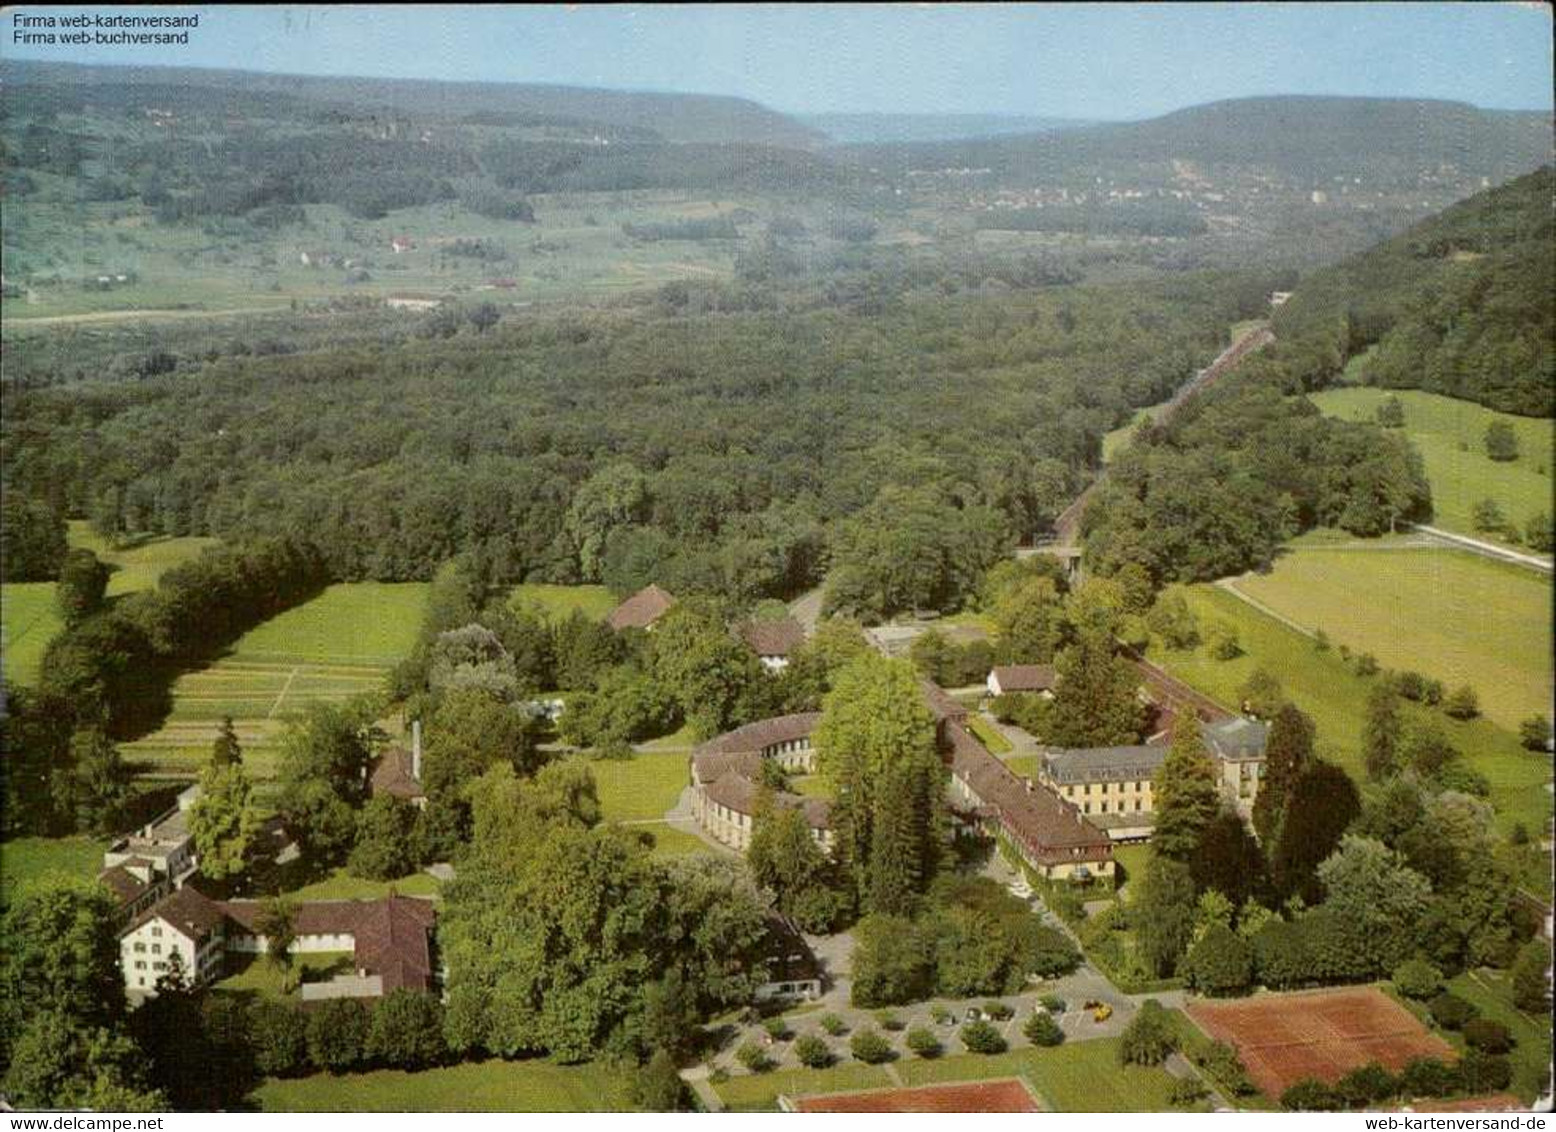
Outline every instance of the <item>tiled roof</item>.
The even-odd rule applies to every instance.
[[[712,751],[700,750],[692,756],[695,779],[699,784],[709,784],[727,774],[735,774],[755,780],[760,780],[764,758],[757,750],[730,751]]]
[[[1206,725],[1202,729],[1202,738],[1207,750],[1217,757],[1223,759],[1250,759],[1263,757],[1267,745],[1268,727],[1263,722],[1242,717]]]
[[[426,900],[393,895],[374,901],[311,901],[295,906],[292,925],[296,935],[348,935],[353,937],[356,967],[381,976],[385,993],[403,986],[419,990],[431,989],[432,975],[430,935],[437,914],[433,902]],[[261,901],[226,901],[219,909],[248,934],[258,934],[255,924],[264,906]]]
[[[1084,818],[1080,811],[1048,789],[1016,775],[959,724],[952,722],[945,728],[952,750],[952,773],[964,782],[981,803],[993,811],[1006,833],[1024,846],[1036,860],[1052,863],[1106,859],[1111,855],[1111,839]]]
[[[1042,756],[1046,777],[1061,784],[1129,780],[1153,777],[1167,755],[1167,748],[1160,746],[1141,745],[1056,751]]]
[[[819,978],[820,972],[814,954],[796,925],[790,919],[777,913],[769,913],[766,919],[766,933],[762,944],[768,971],[768,982],[774,983],[806,981]]]
[[[132,873],[122,864],[101,871],[98,875],[98,880],[107,887],[121,906],[126,906],[132,903],[147,891],[150,886]]]
[[[729,773],[705,785],[706,798],[734,812],[754,816],[765,790],[756,782],[740,774]],[[814,829],[830,829],[830,804],[823,799],[802,796],[785,792],[767,790],[766,794],[776,808],[798,808],[804,812],[808,825]]]
[[[181,934],[198,944],[202,942],[223,925],[224,917],[221,906],[187,885],[171,894],[143,913],[121,932],[121,936],[130,932],[155,919],[164,921]]]
[[[959,703],[935,683],[927,679],[921,679],[921,685],[926,703],[934,716],[937,724],[950,720],[958,720],[966,718],[969,712],[965,706]]]
[[[1038,664],[995,666],[990,673],[998,683],[1002,692],[1035,692],[1053,689],[1056,678],[1055,670],[1052,665]]]
[[[656,584],[651,584],[624,600],[608,617],[606,622],[615,631],[630,627],[645,628],[663,616],[674,604],[674,598]]]
[[[711,753],[760,752],[773,745],[805,738],[811,734],[821,717],[820,712],[805,712],[768,718],[745,725],[711,739],[698,748],[698,754]]]
[[[374,765],[369,782],[370,793],[376,796],[384,794],[408,800],[425,797],[425,791],[422,785],[413,775],[413,756],[410,752],[398,747],[389,747]]]
[[[760,657],[787,657],[805,641],[804,629],[798,621],[791,617],[786,616],[775,620],[755,620],[746,622],[739,626],[738,633],[748,646]]]

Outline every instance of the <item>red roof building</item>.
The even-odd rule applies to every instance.
[[[623,601],[607,618],[607,624],[615,631],[631,628],[648,629],[674,605],[675,599],[667,592],[655,584],[650,584]]]

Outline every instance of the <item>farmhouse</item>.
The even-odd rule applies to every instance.
[[[779,672],[788,666],[791,654],[805,641],[805,632],[800,623],[792,617],[786,616],[775,620],[754,620],[746,622],[737,627],[736,633],[758,657],[764,668],[770,672]]]
[[[813,952],[794,923],[786,917],[775,913],[768,916],[766,936],[764,942],[768,981],[758,987],[755,998],[759,1001],[782,999],[812,1000],[820,997],[822,990],[820,971]]]
[[[763,787],[763,766],[769,759],[785,771],[810,772],[814,767],[814,754],[809,737],[820,717],[819,713],[800,713],[759,721],[721,735],[699,747],[691,756],[692,814],[699,824],[719,842],[743,853],[749,846],[756,813],[764,801],[776,807],[802,810],[816,842],[829,852],[834,844],[827,801]]]
[[[1029,664],[996,666],[990,670],[986,682],[988,694],[995,697],[1016,693],[1039,694],[1051,699],[1057,675],[1051,665]]]
[[[618,631],[629,628],[639,628],[647,630],[675,604],[674,597],[656,584],[652,583],[621,602],[608,616],[607,622],[611,629]]]
[[[373,901],[323,901],[300,904],[294,912],[292,954],[350,951],[354,957],[354,973],[325,982],[304,984],[300,991],[304,1000],[338,997],[376,997],[402,988],[425,992],[433,990],[432,935],[436,912],[430,901],[392,895]],[[137,999],[156,995],[156,983],[176,961],[192,983],[200,985],[221,977],[228,954],[263,954],[268,940],[256,927],[264,904],[250,900],[216,902],[187,884],[136,917],[120,934],[121,967],[127,991]]]

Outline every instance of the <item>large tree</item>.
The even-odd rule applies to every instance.
[[[1196,909],[1194,881],[1187,864],[1154,852],[1147,866],[1145,875],[1129,905],[1130,921],[1134,925],[1141,956],[1151,974],[1160,977],[1171,975],[1188,948],[1193,936]]]
[[[1318,865],[1317,878],[1325,893],[1325,907],[1334,915],[1359,963],[1376,975],[1386,974],[1414,953],[1420,940],[1420,928],[1429,906],[1432,886],[1427,878],[1409,867],[1401,856],[1377,840],[1346,835],[1335,852]]]
[[[1152,841],[1156,855],[1186,861],[1191,859],[1205,831],[1214,819],[1220,807],[1215,764],[1203,745],[1198,718],[1189,712],[1176,716],[1171,746],[1153,781],[1152,794],[1156,817]]]
[[[1310,905],[1321,900],[1322,890],[1316,875],[1317,866],[1338,846],[1343,835],[1361,812],[1360,800],[1354,784],[1341,768],[1321,760],[1313,760],[1298,777],[1291,791],[1282,828],[1271,858],[1271,880],[1282,897],[1299,896]]]
[[[765,678],[757,657],[729,633],[722,618],[713,610],[682,601],[656,623],[651,643],[653,674],[665,692],[677,700],[681,713],[699,738],[708,739],[738,722],[737,709],[750,686]]]
[[[1380,781],[1399,769],[1402,722],[1400,714],[1400,698],[1390,682],[1380,681],[1369,691],[1363,734],[1363,754],[1368,777]]]
[[[281,744],[279,808],[304,848],[317,862],[337,861],[348,852],[356,833],[356,810],[366,798],[366,779],[374,745],[381,736],[373,723],[377,706],[369,701],[354,701],[343,705],[311,703],[301,718],[289,724]]]
[[[1273,845],[1277,838],[1292,786],[1313,757],[1314,726],[1311,719],[1293,704],[1287,702],[1280,707],[1269,727],[1265,765],[1253,809],[1253,826],[1264,845]]]
[[[205,768],[200,777],[200,795],[190,811],[189,824],[202,875],[216,881],[235,879],[247,871],[262,822],[253,799],[252,787],[242,764],[213,764]]]
[[[74,548],[66,554],[60,568],[55,594],[56,603],[66,624],[74,625],[102,609],[110,572],[91,550]]]
[[[939,851],[944,769],[935,746],[935,724],[911,664],[867,653],[845,668],[824,700],[822,715],[812,736],[818,767],[834,796],[833,823],[839,858],[851,872],[862,901],[873,911],[875,898],[898,906],[907,887],[933,874]],[[877,850],[883,854],[878,874],[875,870]]]
[[[1082,748],[1138,743],[1142,731],[1144,714],[1138,695],[1139,677],[1128,660],[1116,654],[1111,636],[1099,631],[1082,631],[1074,644],[1059,654],[1056,666],[1057,684],[1045,740],[1057,746]]]

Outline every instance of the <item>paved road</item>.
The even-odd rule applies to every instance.
[[[1411,528],[1454,546],[1465,549],[1482,556],[1519,565],[1547,574],[1553,573],[1553,565],[1550,559],[1515,551],[1492,543],[1426,525],[1414,524]]]

